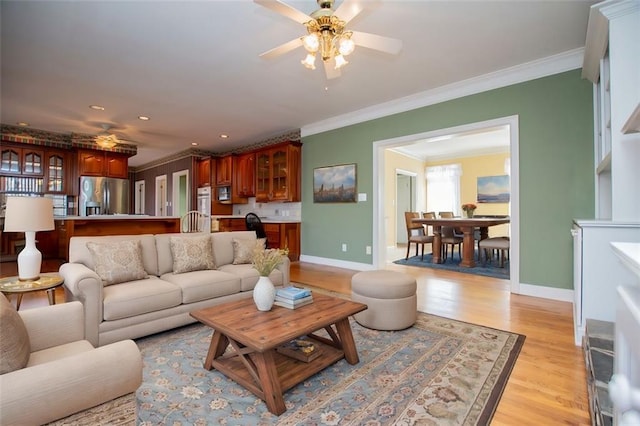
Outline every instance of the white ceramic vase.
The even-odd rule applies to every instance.
[[[253,291],[253,298],[257,308],[260,311],[267,311],[271,310],[275,300],[275,295],[276,291],[274,286],[272,282],[269,277],[261,276],[260,277]]]

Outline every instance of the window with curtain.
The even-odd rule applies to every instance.
[[[452,164],[448,165],[436,166],[426,168],[427,207],[427,211],[441,212],[442,211],[452,211],[457,216],[461,215],[460,188],[460,177],[462,174],[461,164]]]

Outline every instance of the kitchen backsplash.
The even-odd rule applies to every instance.
[[[278,203],[274,202],[266,203],[256,203],[255,198],[249,198],[248,204],[234,204],[233,209],[233,215],[237,215],[244,216],[248,213],[252,212],[261,217],[281,217],[289,219],[301,219],[301,202],[285,203]]]

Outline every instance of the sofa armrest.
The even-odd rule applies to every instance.
[[[99,342],[99,325],[102,321],[103,317],[103,286],[102,281],[96,272],[82,264],[78,263],[65,263],[59,267],[59,273],[64,280],[65,295],[66,301],[78,301],[82,303],[84,311],[85,337],[93,346],[98,346]]]
[[[283,278],[283,287],[289,286],[290,282],[290,260],[287,256],[283,256],[283,260],[281,264],[276,268],[281,271]]]
[[[132,340],[125,340],[50,362],[14,371],[0,376],[0,425],[25,424],[44,424],[93,407],[121,396],[136,391],[142,381],[142,361],[139,349]]]
[[[32,352],[76,341],[85,339],[83,308],[82,304],[76,301],[68,303],[25,310],[18,312],[22,319],[26,327],[29,337]]]

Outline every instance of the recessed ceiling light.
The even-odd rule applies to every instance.
[[[225,139],[230,137],[226,134],[220,134],[220,138]]]
[[[196,142],[192,142],[191,145],[193,146],[197,146],[200,145]]]
[[[105,109],[104,107],[97,105],[90,105],[90,108],[95,110],[104,111]]]
[[[138,115],[138,119],[142,120],[143,121],[149,121],[150,119],[150,117],[146,116],[141,116],[143,115],[139,116]]]
[[[29,123],[25,122],[17,122],[17,125],[23,127],[25,127],[29,126]]]

